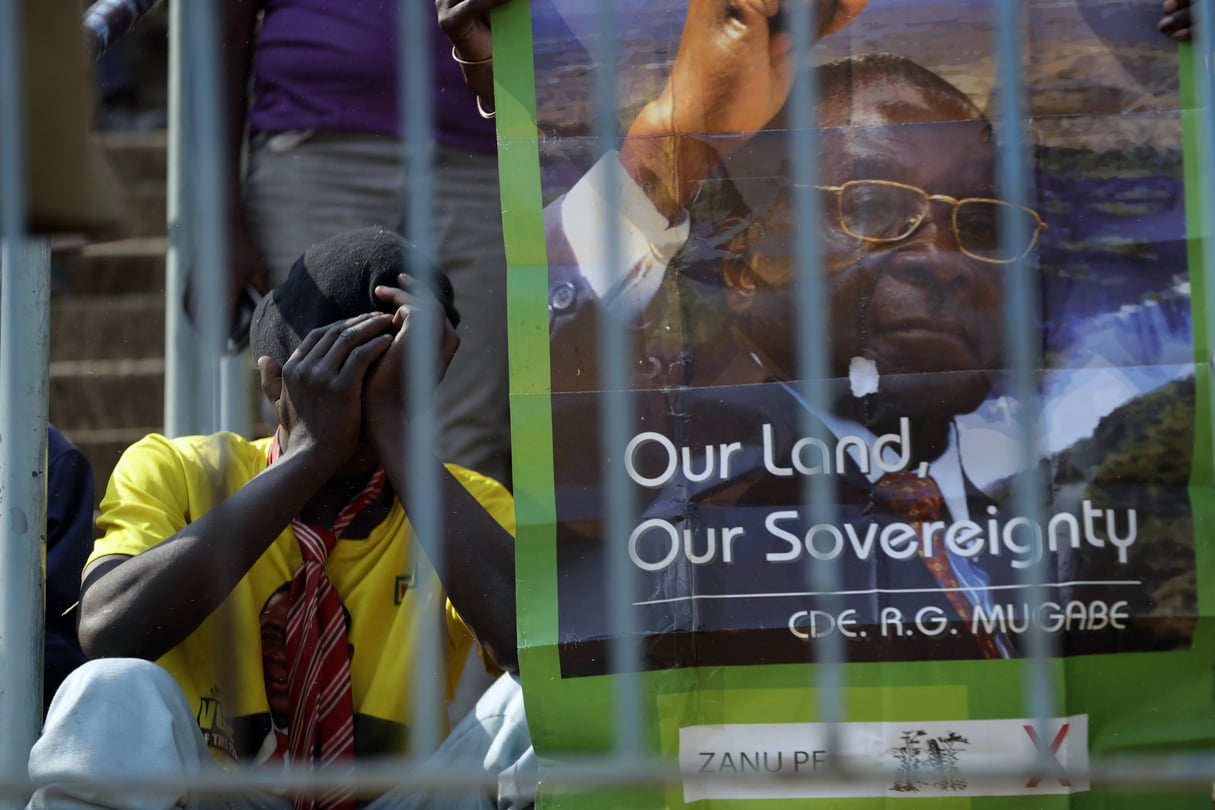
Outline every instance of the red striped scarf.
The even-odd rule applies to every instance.
[[[325,568],[326,559],[354,518],[381,495],[385,484],[384,468],[378,466],[362,490],[344,507],[330,529],[308,524],[296,517],[291,524],[300,546],[303,560],[293,578],[290,595],[286,641],[290,666],[288,680],[289,707],[288,754],[291,763],[313,763],[313,767],[337,774],[352,774],[354,753],[353,708],[346,620],[338,593],[329,580]],[[336,788],[319,795],[297,795],[292,806],[297,810],[347,810],[354,807],[354,791],[348,788]],[[269,460],[273,464],[280,454],[278,436],[271,445]]]

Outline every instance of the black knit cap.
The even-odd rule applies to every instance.
[[[254,358],[269,354],[282,367],[309,330],[372,311],[393,312],[393,307],[373,296],[376,285],[396,286],[398,274],[404,273],[432,283],[433,290],[453,325],[460,324],[450,280],[409,242],[391,231],[376,227],[345,232],[313,245],[293,265],[286,280],[263,298],[254,312],[250,329],[250,345]]]

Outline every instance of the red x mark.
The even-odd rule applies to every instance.
[[[1063,787],[1071,787],[1071,782],[1057,756],[1058,751],[1069,730],[1069,723],[1064,723],[1050,745],[1049,751],[1044,747],[1033,726],[1029,725],[1023,727],[1040,753],[1054,762],[1056,777]],[[1026,784],[1026,788],[1036,788],[1045,774],[1040,774],[1031,778]]]

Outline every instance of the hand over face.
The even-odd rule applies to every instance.
[[[285,451],[304,452],[313,450],[336,470],[348,459],[360,440],[364,385],[372,364],[383,355],[392,342],[393,317],[383,313],[369,313],[311,330],[281,369],[272,358],[265,356],[258,359],[263,391],[274,407],[276,415],[288,437]]]
[[[1162,10],[1166,15],[1158,23],[1159,30],[1177,41],[1190,41],[1193,36],[1193,13],[1191,8],[1192,0],[1165,0],[1162,4]]]
[[[408,364],[416,341],[426,342],[428,356],[434,358],[434,386],[442,379],[459,344],[459,339],[442,306],[430,290],[403,273],[398,278],[398,286],[382,286],[375,289],[376,298],[395,307],[392,319],[396,332],[387,350],[371,367],[363,391],[363,424],[366,436],[373,444],[399,439],[399,431],[412,414]],[[428,333],[421,331],[423,326],[432,327]]]

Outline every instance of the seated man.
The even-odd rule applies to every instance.
[[[194,798],[179,790],[160,797],[108,795],[63,784],[71,776],[190,777],[207,765],[206,749],[223,762],[308,763],[330,774],[349,774],[354,758],[404,753],[411,746],[411,695],[417,682],[439,674],[443,697],[450,700],[474,635],[489,660],[508,672],[516,667],[512,500],[502,486],[474,472],[436,463],[428,473],[437,482],[443,506],[441,535],[415,536],[399,496],[411,484],[406,445],[410,396],[402,366],[412,341],[432,339],[441,351],[440,374],[456,349],[457,314],[444,278],[436,294],[401,273],[419,260],[408,242],[379,228],[344,233],[310,248],[255,314],[250,338],[264,388],[281,425],[273,437],[252,442],[228,433],[172,439],[152,434],[125,453],[109,484],[98,523],[104,532],[85,569],[79,631],[85,651],[95,659],[65,683],[53,705],[43,737],[31,753],[30,773],[40,788],[31,806],[171,807]],[[463,728],[458,744],[482,757],[491,744],[506,759],[477,761],[497,773],[529,748],[515,681],[498,684],[513,703],[491,721]],[[285,638],[268,639],[264,608],[286,585]],[[425,668],[420,642],[429,623],[440,635],[443,659],[436,671]],[[353,807],[353,791],[317,796],[317,807]],[[421,335],[417,328],[422,308],[431,308],[439,335]],[[250,797],[252,806],[290,805],[285,797]],[[285,666],[273,644],[286,645]],[[440,572],[429,560],[442,556]]]

